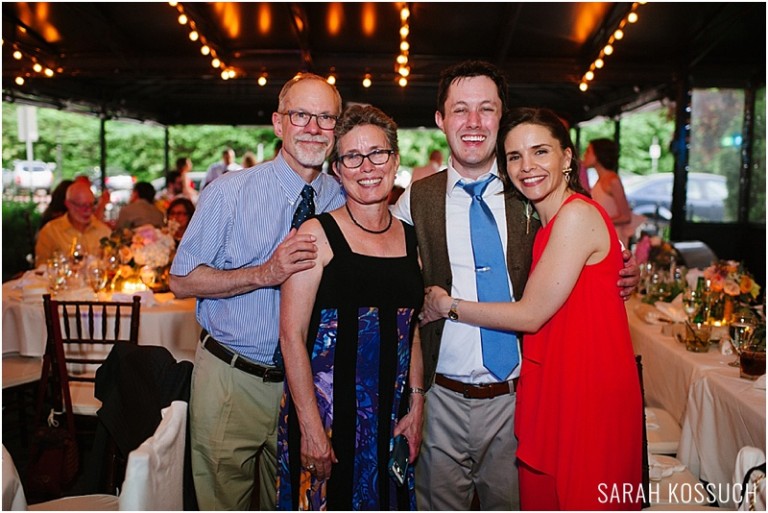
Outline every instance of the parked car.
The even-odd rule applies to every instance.
[[[666,223],[672,219],[671,208],[673,181],[673,173],[659,173],[638,178],[629,183],[624,184],[626,196],[631,208],[635,213],[644,215],[652,221]],[[686,215],[688,220],[706,222],[722,222],[725,218],[725,203],[728,193],[725,176],[708,173],[688,173]]]
[[[34,192],[38,190],[43,190],[47,193],[50,193],[53,181],[53,171],[57,165],[40,161],[15,160],[12,175],[12,187],[19,191],[25,191]]]

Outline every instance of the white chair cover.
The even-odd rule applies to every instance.
[[[163,418],[153,436],[148,439],[140,446],[129,454],[124,485],[119,498],[119,510],[159,511],[183,511],[183,477],[187,414],[187,402],[175,401],[162,411]]]
[[[22,511],[27,509],[27,504],[23,488],[16,467],[10,454],[3,444],[2,451],[2,510],[7,511],[11,510],[18,511]]]
[[[744,498],[738,509],[742,511],[766,511],[766,491],[765,472],[755,470],[750,474],[746,489],[742,490]],[[733,480],[734,485],[741,486],[748,472],[752,469],[758,466],[766,463],[766,457],[764,452],[758,448],[748,446],[742,448],[737,455],[736,463]]]

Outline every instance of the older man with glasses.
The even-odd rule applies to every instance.
[[[57,251],[67,255],[76,239],[85,247],[88,254],[100,255],[100,240],[110,235],[111,231],[109,227],[94,216],[95,198],[88,184],[83,181],[76,181],[67,189],[65,203],[67,214],[47,223],[41,230],[38,236],[35,248],[36,265],[41,265]]]

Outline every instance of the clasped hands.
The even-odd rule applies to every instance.
[[[437,286],[430,286],[425,289],[425,295],[424,302],[421,313],[419,315],[420,327],[429,323],[446,317],[452,300],[444,288]]]

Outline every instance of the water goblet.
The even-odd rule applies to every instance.
[[[93,260],[88,266],[86,271],[88,284],[96,294],[97,294],[105,288],[107,283],[107,272],[105,264],[98,260]]]
[[[694,319],[703,307],[703,299],[700,293],[693,289],[687,289],[683,294],[682,300],[683,308],[687,316],[689,321],[694,322]]]
[[[743,348],[749,345],[755,330],[756,324],[756,320],[751,313],[742,312],[735,315],[729,325],[728,337],[729,341],[737,356],[736,360],[728,364],[729,366],[740,367],[740,359]]]

